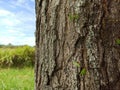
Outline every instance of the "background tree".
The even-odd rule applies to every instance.
[[[36,61],[35,68],[36,76],[35,84],[36,90],[119,90],[120,88],[120,42],[120,4],[120,0],[36,0]]]

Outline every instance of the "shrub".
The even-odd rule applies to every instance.
[[[33,66],[34,65],[34,61],[35,53],[34,55],[35,50],[34,47],[32,47],[25,45],[27,46],[20,46],[12,48],[0,48],[0,66],[3,67],[18,67],[29,66]]]

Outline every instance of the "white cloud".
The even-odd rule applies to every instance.
[[[13,29],[9,30],[8,31],[9,35],[22,37],[27,35],[21,31],[17,30],[11,30]]]
[[[16,15],[17,14],[4,9],[0,9],[0,20],[1,18],[0,22],[1,20],[0,24],[8,27],[9,26],[15,26],[21,23],[22,23],[18,18]]]
[[[15,37],[11,36],[6,37],[8,36],[4,37],[3,35],[0,39],[0,43],[3,44],[7,45],[9,43],[14,43],[15,39]]]
[[[28,44],[29,42],[29,45],[33,46],[34,44],[35,46],[35,37],[24,37],[24,39],[23,39],[19,42]]]
[[[8,32],[13,33],[19,33],[19,31],[13,30],[8,30]]]
[[[7,26],[11,27],[9,26],[15,26],[19,24],[20,23],[22,22],[16,19],[10,18],[5,18],[1,20],[2,22],[1,23],[6,26],[9,27]],[[13,19],[13,20],[12,21],[12,19]]]
[[[30,14],[31,13],[26,13],[22,11],[16,12],[11,12],[7,10],[3,9],[0,9],[0,14],[1,12],[0,17],[0,22],[1,20],[0,25],[2,25],[8,28],[12,27],[16,27],[21,28],[20,25],[21,26],[25,26],[23,27],[22,28],[26,28],[26,29],[32,26],[33,30],[35,28],[34,24],[35,26],[35,16]]]
[[[10,1],[8,0],[8,2],[7,4],[4,0],[0,2],[0,7],[1,5],[0,9],[0,44],[6,44],[11,43],[15,45],[22,45],[24,44],[35,45],[35,39],[34,35],[35,27],[35,13],[34,6],[31,6],[30,2],[32,2],[35,0],[10,0]],[[6,6],[4,4],[8,5]],[[1,6],[3,5],[4,5],[5,6]]]
[[[0,9],[0,18],[2,16],[6,16],[4,17],[9,16],[13,16],[13,14],[9,11],[4,9]]]
[[[33,46],[35,45],[35,37],[21,37],[17,38],[14,36],[2,36],[0,39],[0,44],[5,44],[6,45],[10,43],[14,45],[27,45],[25,44]]]
[[[29,12],[34,13],[35,11],[35,7],[33,6],[31,6],[30,2],[32,1],[32,3],[34,3],[34,0],[12,0],[14,1],[9,2],[11,3],[11,7],[15,8],[18,7],[22,8],[29,11]],[[33,5],[33,4],[32,4],[32,5]]]

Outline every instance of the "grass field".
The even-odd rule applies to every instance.
[[[26,68],[20,69],[14,68],[2,69],[4,68],[0,69],[0,90],[34,90],[34,72],[33,68]]]

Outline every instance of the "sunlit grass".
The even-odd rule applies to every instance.
[[[0,48],[0,67],[17,67],[30,66],[34,66],[35,48],[30,46],[20,46],[16,47],[11,47],[13,48],[8,47],[4,48]]]
[[[13,68],[9,68],[7,69],[0,69],[0,90],[34,90],[34,72],[33,68],[25,68],[21,69]]]

